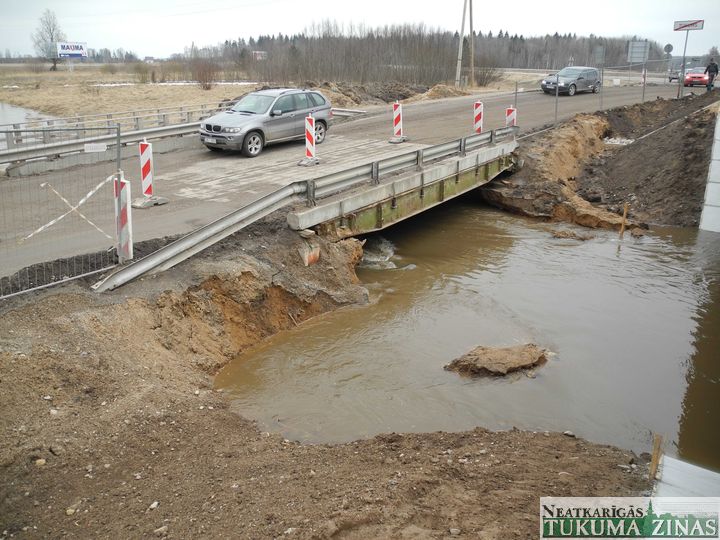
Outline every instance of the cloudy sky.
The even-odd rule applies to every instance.
[[[121,0],[113,2],[98,0],[0,0],[0,53],[10,50],[14,54],[32,54],[33,49],[30,37],[43,11],[48,8],[54,11],[69,41],[85,41],[90,48],[122,48],[136,52],[140,56],[166,57],[175,52],[181,52],[193,42],[199,46],[217,44],[228,39],[278,33],[289,34],[299,32],[324,19],[371,26],[404,23],[424,23],[429,26],[458,31],[461,21],[463,0],[445,0],[441,2],[426,0],[312,0]],[[674,45],[674,54],[681,54],[685,32],[672,32],[674,20],[705,19],[705,30],[690,32],[688,51],[690,55],[704,54],[712,45],[720,45],[720,0],[604,0],[600,1],[534,0],[497,1],[475,0],[474,5],[474,27],[482,32],[503,30],[527,36],[569,32],[584,35],[620,36],[635,35]]]

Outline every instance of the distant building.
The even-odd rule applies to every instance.
[[[146,56],[145,58],[144,56],[144,62],[150,64],[155,63],[155,58],[150,56]]]
[[[252,56],[253,60],[258,61],[267,60],[268,54],[266,51],[252,51]]]

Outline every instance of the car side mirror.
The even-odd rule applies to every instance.
[[[278,109],[274,110],[271,112],[272,116],[281,116],[282,114],[282,110]]]

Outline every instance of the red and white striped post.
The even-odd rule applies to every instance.
[[[474,131],[479,134],[483,132],[483,103],[479,101],[474,103]]]
[[[167,198],[155,196],[153,187],[154,171],[153,151],[151,142],[150,144],[145,138],[139,145],[139,152],[142,196],[132,203],[132,206],[136,208],[145,208],[165,204],[169,201]]]
[[[152,144],[147,142],[147,140],[143,140],[139,144],[140,162],[142,189],[143,196],[150,197],[153,195],[153,159]]]
[[[517,109],[511,106],[505,109],[505,127],[517,126]]]
[[[305,157],[298,164],[302,166],[310,166],[319,164],[319,160],[316,156],[316,143],[315,120],[313,116],[309,114],[305,119]]]
[[[389,142],[394,144],[401,143],[407,140],[407,136],[404,136],[403,130],[402,109],[402,105],[399,101],[393,102],[393,136]]]
[[[132,215],[131,208],[131,188],[130,181],[126,180],[122,171],[119,171],[113,179],[115,203],[116,231],[116,239],[117,243],[116,248],[120,264],[133,259]]]

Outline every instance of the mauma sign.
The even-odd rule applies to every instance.
[[[87,44],[84,42],[57,42],[57,54],[59,58],[78,58],[87,57]]]
[[[609,497],[587,498],[564,498],[542,497],[540,503],[540,538],[575,540],[591,538],[640,539],[720,539],[720,498],[683,498],[657,497],[631,498]]]

